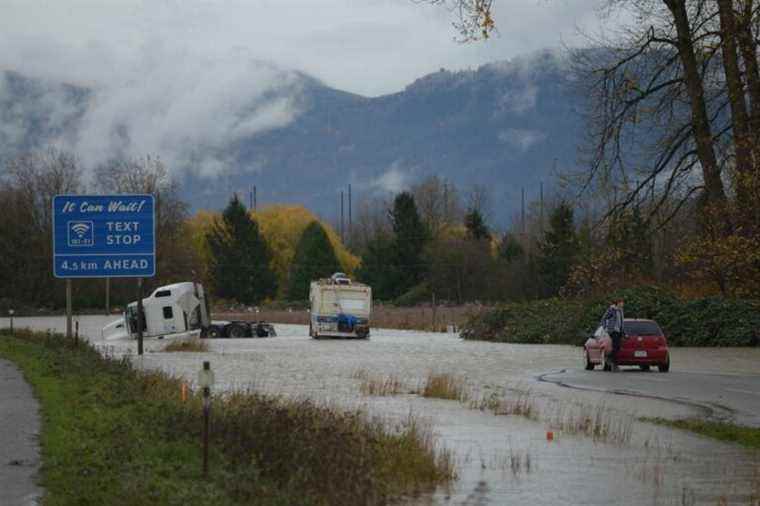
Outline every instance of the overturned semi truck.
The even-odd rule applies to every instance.
[[[370,320],[372,305],[371,287],[351,280],[343,273],[335,273],[332,277],[311,282],[310,291],[310,321],[309,330],[310,336],[316,339],[324,337],[335,337],[367,339],[370,335]]]
[[[107,340],[125,338],[137,338],[138,326],[142,326],[143,337],[159,337],[197,332],[203,337],[228,337],[232,338],[255,337],[271,337],[276,335],[275,329],[271,324],[263,322],[235,321],[211,321],[208,300],[203,287],[200,283],[182,282],[156,288],[149,296],[143,299],[143,311],[142,318],[138,318],[137,301],[129,303],[121,318],[104,327],[102,331],[102,338]]]

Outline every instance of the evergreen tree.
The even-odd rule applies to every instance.
[[[268,246],[260,234],[257,223],[249,216],[245,208],[235,195],[224,211],[221,221],[217,220],[206,238],[211,255],[210,272],[213,283],[214,293],[219,297],[233,299],[245,304],[256,304],[268,297],[274,296],[276,292],[276,278],[270,267],[271,255]]]
[[[426,245],[430,239],[430,234],[427,227],[421,219],[416,206],[414,198],[410,193],[404,192],[396,196],[390,216],[395,237],[392,246],[392,263],[396,268],[397,275],[395,291],[396,296],[400,295],[420,283],[425,276],[426,266],[423,254]]]
[[[490,240],[491,234],[489,229],[481,213],[477,208],[470,209],[465,216],[465,224],[469,238],[477,241],[484,240]]]
[[[334,250],[324,229],[318,222],[314,221],[304,230],[297,245],[290,271],[287,298],[294,301],[308,299],[311,281],[330,276],[334,273],[340,271],[341,267]]]
[[[546,232],[543,239],[539,245],[538,269],[544,284],[544,295],[552,296],[558,294],[559,290],[566,284],[571,269],[575,262],[578,252],[578,240],[574,224],[574,213],[572,207],[567,202],[561,202],[552,212],[549,222],[549,228]]]
[[[499,257],[508,263],[512,263],[514,261],[523,258],[525,254],[524,249],[513,233],[506,233],[503,237],[499,245],[498,252]]]
[[[374,298],[380,300],[390,300],[398,296],[397,283],[399,273],[396,265],[392,262],[394,254],[394,241],[388,234],[379,233],[367,243],[365,252],[362,258],[362,262],[356,272],[358,280],[371,286]]]

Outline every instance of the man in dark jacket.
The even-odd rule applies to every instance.
[[[623,325],[624,317],[623,309],[624,303],[623,299],[614,300],[612,305],[606,311],[602,319],[602,325],[610,336],[612,341],[612,353],[609,355],[612,362],[612,370],[615,371],[618,369],[617,356],[621,345],[624,329]]]

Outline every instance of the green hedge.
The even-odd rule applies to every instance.
[[[520,303],[510,303],[470,316],[462,331],[462,338],[469,339],[518,343],[567,344],[582,344],[598,323],[610,301],[618,296],[626,299],[625,313],[628,318],[647,318],[656,320],[666,333],[670,344],[677,346],[757,346],[760,342],[760,302],[716,297],[684,301],[662,288],[651,286],[620,289],[604,298],[578,299],[566,299],[556,298]]]

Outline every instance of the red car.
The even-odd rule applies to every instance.
[[[656,366],[660,372],[668,372],[670,367],[670,360],[667,342],[664,332],[655,321],[644,319],[624,319],[624,335],[618,355],[617,365],[638,366],[643,370],[649,370],[651,366]],[[600,327],[586,342],[584,346],[584,361],[586,370],[593,370],[597,365],[601,365],[603,370],[611,370],[608,354],[612,352],[612,342],[606,332],[602,332]]]

